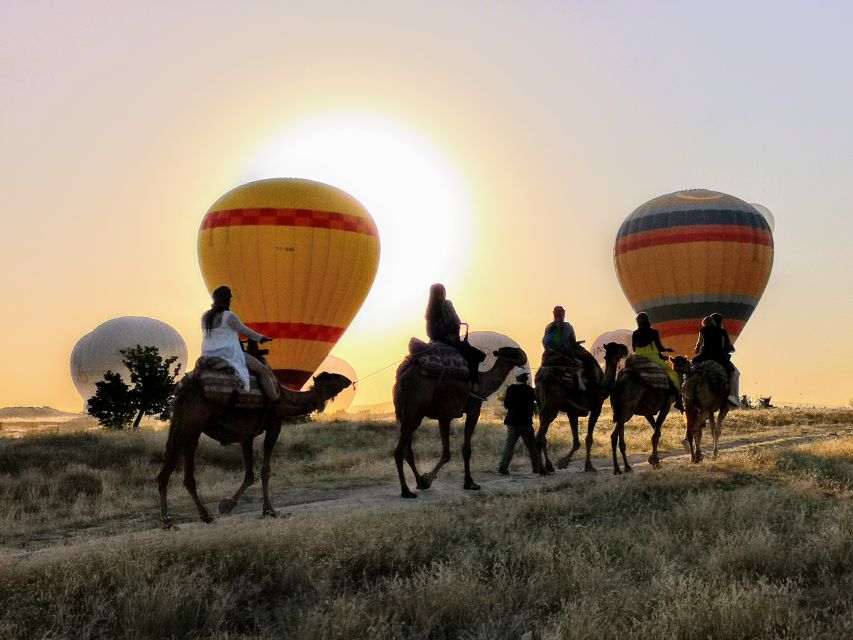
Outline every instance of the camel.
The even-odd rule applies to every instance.
[[[403,498],[416,498],[417,494],[409,489],[404,476],[403,465],[404,457],[414,474],[418,489],[428,489],[442,466],[450,460],[450,426],[453,419],[465,415],[464,440],[462,450],[464,465],[464,489],[477,491],[481,487],[474,481],[470,473],[471,444],[473,433],[479,419],[483,401],[498,390],[512,369],[527,363],[527,357],[522,349],[510,347],[503,347],[493,353],[497,359],[491,370],[479,374],[480,398],[471,395],[468,380],[426,377],[417,366],[411,366],[398,377],[393,388],[393,398],[397,419],[400,425],[400,436],[394,455]],[[439,421],[439,428],[442,441],[442,455],[432,470],[422,475],[417,471],[412,446],[413,435],[425,417]]]
[[[597,471],[591,462],[591,448],[593,441],[593,432],[604,402],[609,395],[616,378],[616,371],[619,361],[629,356],[627,346],[616,343],[607,343],[605,347],[605,360],[606,366],[604,372],[596,363],[595,379],[587,382],[585,392],[575,388],[569,389],[557,379],[549,378],[537,380],[536,387],[540,424],[536,438],[539,451],[539,464],[541,473],[553,472],[554,468],[548,456],[547,441],[548,428],[562,410],[568,417],[572,431],[573,443],[571,451],[564,457],[558,460],[558,468],[563,469],[567,468],[573,455],[580,449],[579,428],[579,417],[589,415],[586,439],[586,458],[584,471]],[[589,411],[582,411],[582,406],[587,406]]]
[[[244,480],[234,495],[219,502],[219,514],[230,513],[246,489],[255,482],[253,467],[253,439],[265,432],[261,473],[263,496],[263,516],[277,517],[278,513],[272,506],[269,495],[270,460],[285,417],[303,416],[323,409],[326,403],[352,383],[342,375],[323,372],[314,378],[314,385],[306,392],[297,392],[281,387],[281,400],[266,409],[228,409],[224,406],[210,403],[203,395],[200,383],[194,376],[187,377],[181,384],[175,399],[162,468],[158,476],[162,524],[164,529],[177,529],[168,514],[167,505],[168,482],[180,456],[184,456],[184,485],[195,503],[202,522],[211,523],[213,518],[198,496],[194,472],[194,457],[202,432],[223,445],[237,443],[241,446],[244,465]]]
[[[654,469],[659,469],[661,465],[658,452],[658,443],[660,438],[662,425],[675,401],[675,391],[671,389],[660,389],[649,386],[636,370],[631,369],[630,358],[611,391],[610,400],[613,413],[614,428],[611,434],[611,448],[615,476],[621,474],[616,452],[617,442],[623,459],[625,472],[633,471],[627,460],[624,433],[625,424],[635,415],[644,416],[653,429],[652,441],[652,453],[647,460]]]
[[[718,457],[718,443],[723,421],[729,410],[728,398],[730,391],[727,374],[723,366],[713,361],[706,361],[693,365],[681,355],[671,359],[675,369],[683,378],[682,391],[684,399],[687,422],[686,436],[684,442],[686,451],[691,454],[691,462],[700,463],[705,458],[701,450],[701,440],[705,422],[710,421],[713,440],[713,459]]]

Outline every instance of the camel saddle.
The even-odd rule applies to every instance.
[[[409,354],[397,369],[396,378],[398,379],[413,367],[417,366],[421,374],[426,377],[446,379],[469,380],[469,371],[466,361],[458,351],[449,345],[437,342],[428,343],[413,337],[409,343]]]
[[[687,374],[687,378],[700,374],[705,376],[712,388],[721,389],[729,389],[729,379],[724,367],[716,361],[704,361],[693,365]]]
[[[619,374],[619,378],[629,373],[637,375],[645,384],[654,389],[669,390],[671,386],[670,378],[662,368],[651,360],[643,356],[633,355],[627,358],[624,368]]]
[[[571,356],[553,351],[544,351],[542,358],[542,365],[537,371],[534,378],[535,383],[539,383],[546,380],[558,382],[568,389],[573,389],[577,388],[577,372],[582,369],[582,363],[578,359]]]
[[[250,391],[243,390],[242,382],[237,373],[226,360],[216,357],[201,356],[196,362],[193,371],[187,374],[187,379],[191,376],[200,383],[203,395],[209,402],[234,408],[257,409],[263,407],[265,398],[261,390],[256,376],[250,373]]]

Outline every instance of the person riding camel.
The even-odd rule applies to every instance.
[[[703,319],[695,349],[696,356],[691,361],[695,364],[706,361],[714,361],[719,363],[725,370],[729,377],[730,393],[728,400],[733,406],[740,406],[737,394],[738,390],[739,374],[731,361],[730,353],[734,350],[727,332],[722,326],[722,315],[718,324],[712,316],[708,316]]]
[[[259,360],[242,350],[239,338],[240,334],[260,343],[270,342],[270,338],[254,331],[242,323],[236,314],[230,311],[232,293],[229,287],[223,285],[213,291],[211,308],[203,314],[201,321],[203,336],[201,350],[201,356],[222,358],[238,373],[244,392],[250,389],[250,371],[256,375],[264,396],[271,401],[277,401],[280,397],[280,387],[271,369]]]
[[[635,355],[639,355],[647,358],[663,369],[667,374],[674,388],[675,394],[675,407],[683,412],[684,410],[680,389],[678,374],[666,363],[661,354],[675,351],[673,349],[663,346],[661,342],[659,332],[651,326],[648,316],[645,312],[639,312],[636,317],[638,329],[632,332],[632,348]]]
[[[583,374],[587,374],[589,380],[594,376],[592,366],[598,367],[594,357],[586,351],[576,339],[576,335],[573,327],[565,318],[565,309],[559,305],[554,307],[553,312],[554,320],[546,326],[542,342],[545,351],[543,355],[543,366],[547,366],[547,362],[554,362],[553,354],[559,354],[568,358],[578,360],[582,366],[577,373],[577,388],[581,391],[586,391],[586,386]]]
[[[733,370],[729,375],[730,393],[729,402],[737,407],[741,406],[739,396],[739,371],[731,361],[731,354],[736,351],[732,343],[728,332],[723,326],[723,316],[719,313],[714,313],[710,316],[721,330],[723,335],[723,350],[732,366]]]
[[[472,393],[476,396],[479,392],[479,364],[485,360],[485,353],[469,344],[467,340],[462,340],[459,334],[462,323],[451,301],[446,298],[446,290],[443,284],[438,283],[431,286],[428,304],[425,315],[427,334],[431,342],[439,342],[452,347],[459,352],[467,362]]]

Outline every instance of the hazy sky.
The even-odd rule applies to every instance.
[[[401,358],[410,335],[423,335],[424,281],[443,279],[460,315],[475,329],[501,331],[518,340],[538,366],[540,335],[554,304],[563,304],[580,337],[591,341],[602,331],[633,326],[633,314],[613,274],[612,243],[620,223],[635,207],[658,195],[694,186],[719,190],[769,207],[776,217],[776,260],[767,290],[736,346],[744,393],[771,394],[777,401],[846,404],[853,396],[852,285],[853,177],[853,2],[347,2],[1,2],[0,7],[0,217],[0,263],[5,301],[0,322],[0,405],[45,405],[77,410],[81,404],[69,377],[68,358],[77,339],[115,315],[148,315],[170,323],[185,337],[194,360],[200,344],[199,315],[210,305],[195,256],[198,226],[208,207],[224,192],[255,175],[277,146],[284,149],[283,172],[308,179],[340,174],[344,187],[369,207],[383,198],[376,188],[387,179],[391,195],[375,215],[383,242],[382,286],[374,289],[362,313],[334,351],[365,375]],[[367,144],[358,175],[347,136],[332,137],[323,161],[291,151],[326,126],[349,133],[361,122],[405,148],[394,159]],[[363,381],[356,403],[388,401],[394,367]],[[430,230],[434,242],[448,242],[432,279],[424,246],[400,231],[408,227]],[[418,278],[402,283],[397,297],[389,279],[407,252],[419,261]],[[452,216],[431,215],[418,205],[437,191],[451,199]]]

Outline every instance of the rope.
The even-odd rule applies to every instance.
[[[389,368],[402,362],[404,359],[400,359],[373,372],[369,374],[358,379],[355,383],[360,383],[364,380],[373,376]]]

